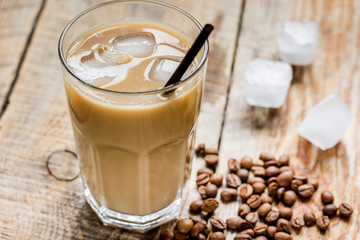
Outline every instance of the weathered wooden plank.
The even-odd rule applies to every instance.
[[[10,98],[11,102],[7,110],[0,120],[0,206],[0,239],[7,239],[152,239],[158,234],[156,229],[145,235],[141,235],[103,226],[92,211],[86,204],[82,193],[83,189],[79,178],[70,182],[59,181],[49,175],[45,165],[46,160],[51,153],[61,150],[74,148],[72,135],[60,70],[60,65],[57,54],[57,43],[60,33],[69,20],[82,10],[100,1],[65,1],[47,0],[34,33],[33,39],[20,72],[18,81]],[[195,2],[175,1],[169,1],[193,14],[202,23],[211,22],[217,27],[211,37],[211,53],[208,66],[207,84],[203,107],[199,121],[198,141],[205,141],[212,146],[217,146],[220,133],[227,91],[229,85],[232,59],[235,46],[240,10],[240,1],[229,0],[220,2],[215,0],[200,0]],[[60,163],[51,165],[56,169],[66,171],[69,166]],[[190,186],[189,200],[198,194],[195,188]],[[193,165],[198,168],[204,163],[197,159]],[[69,164],[75,159],[67,159]],[[187,207],[182,214],[187,215]]]
[[[7,1],[0,1],[0,13],[1,11],[0,20],[0,113],[10,87],[16,76],[16,72],[27,44],[36,17],[41,8],[42,0],[9,0]]]
[[[330,230],[322,235],[316,227],[305,228],[298,234],[293,234],[293,239],[359,239],[359,210],[360,170],[359,163],[360,135],[359,124],[360,120],[359,99],[360,90],[359,69],[359,24],[360,10],[358,1],[343,0],[325,1],[309,1],[305,0],[283,1],[279,0],[275,1],[252,0],[246,2],[245,12],[242,29],[240,36],[234,71],[225,118],[225,124],[221,139],[220,154],[222,160],[218,170],[226,174],[227,170],[226,162],[229,157],[239,158],[245,155],[253,156],[256,160],[261,152],[271,152],[278,156],[283,153],[291,155],[291,165],[299,172],[317,176],[320,182],[320,187],[309,203],[297,203],[294,209],[295,216],[310,210],[317,215],[321,215],[322,205],[319,198],[322,190],[329,190],[335,194],[335,204],[339,204],[344,201],[353,205],[355,210],[353,215],[349,221],[345,221],[335,218],[331,220]],[[243,71],[249,60],[259,57],[270,59],[278,59],[278,55],[276,43],[276,27],[278,22],[288,19],[308,19],[316,21],[319,25],[321,33],[320,42],[314,63],[309,67],[300,67],[294,68],[294,77],[288,97],[284,106],[277,110],[273,110],[251,107],[245,103],[245,94],[243,84]],[[333,148],[326,151],[322,151],[300,137],[297,133],[297,128],[307,112],[318,102],[332,93],[337,93],[350,108],[353,121],[350,128],[341,142]],[[216,214],[225,218],[236,215],[238,203],[233,203],[222,207]]]

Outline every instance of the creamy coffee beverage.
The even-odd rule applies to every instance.
[[[72,78],[64,74],[66,90],[76,143],[85,184],[98,205],[117,212],[132,215],[147,215],[163,209],[179,199],[184,181],[185,165],[189,163],[193,146],[195,125],[199,112],[205,71],[191,73],[199,62],[196,58],[183,78],[184,82],[172,91],[160,91],[177,67],[190,46],[190,40],[182,33],[156,23],[146,22],[119,22],[101,26],[84,34],[72,44],[66,57],[66,61],[70,69],[79,79]],[[186,79],[190,73],[192,79]]]

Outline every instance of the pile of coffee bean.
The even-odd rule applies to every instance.
[[[317,217],[311,212],[307,212],[302,216],[293,216],[292,207],[298,199],[310,199],[320,184],[316,178],[304,175],[297,175],[289,165],[290,159],[288,155],[282,155],[276,160],[274,155],[266,153],[260,154],[258,161],[254,161],[251,157],[245,156],[238,160],[232,157],[228,161],[229,172],[225,177],[226,187],[221,190],[220,197],[223,203],[233,202],[241,199],[237,217],[232,217],[225,220],[213,215],[220,203],[216,198],[218,194],[218,190],[222,185],[224,177],[221,173],[217,173],[216,169],[219,159],[217,149],[207,148],[201,143],[196,149],[196,155],[204,158],[207,167],[198,170],[196,182],[201,199],[195,201],[190,204],[190,213],[194,215],[201,215],[178,220],[174,230],[165,230],[160,235],[160,240],[183,239],[199,239],[220,240],[225,239],[224,230],[238,232],[233,240],[264,240],[268,239],[283,240],[293,239],[291,235],[293,231],[298,232],[305,226],[309,227],[316,225],[322,231],[328,230],[330,218],[335,216],[338,210],[342,218],[349,218],[354,210],[348,203],[342,203],[338,208],[333,204],[334,198],[330,192],[324,191],[321,195],[321,200],[324,205],[323,214]],[[280,202],[284,203],[282,207],[274,207]],[[210,222],[211,228],[206,224]]]

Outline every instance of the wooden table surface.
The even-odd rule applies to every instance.
[[[319,198],[321,190],[330,190],[335,196],[335,203],[348,202],[354,207],[354,213],[348,222],[335,217],[331,221],[330,230],[322,235],[316,227],[305,228],[298,234],[293,234],[293,239],[360,239],[360,159],[359,155],[360,143],[360,59],[360,0],[198,0],[194,1],[170,0],[173,4],[186,10],[202,23],[211,23],[216,27],[210,39],[211,44],[204,99],[198,123],[197,143],[205,142],[207,146],[219,148],[220,162],[216,171],[227,174],[227,158],[247,155],[257,158],[260,152],[270,152],[278,156],[284,152],[291,156],[291,165],[299,172],[318,177],[321,185],[310,202],[296,204],[293,208],[296,215],[308,210],[320,215],[322,205]],[[77,161],[64,150],[75,150],[57,51],[58,38],[65,25],[79,12],[100,2],[96,0],[1,0],[0,5],[0,234],[0,239],[155,239],[158,235],[159,227],[143,235],[110,227],[104,227],[85,201],[80,177],[70,181],[60,181],[50,175],[46,167],[46,160],[51,156],[53,173],[57,176],[71,177],[77,174]],[[243,83],[243,70],[248,61],[256,57],[278,59],[276,40],[276,27],[278,22],[287,19],[308,19],[319,23],[320,40],[315,59],[311,66],[294,68],[294,77],[286,102],[282,108],[275,110],[252,107],[246,104]],[[331,93],[339,94],[351,111],[352,123],[341,142],[327,151],[322,151],[298,135],[297,128],[307,112],[317,103]],[[187,216],[190,202],[199,198],[194,181],[197,169],[205,165],[202,159],[196,158],[193,163],[189,189],[182,213],[183,218]],[[238,201],[230,204],[222,204],[215,214],[225,219],[237,215]],[[226,232],[227,239],[232,239],[235,233]],[[160,228],[172,227],[170,222]]]

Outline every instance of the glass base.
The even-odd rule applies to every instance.
[[[144,232],[151,229],[163,224],[178,217],[180,213],[181,207],[181,198],[179,198],[171,204],[165,208],[158,211],[154,213],[143,216],[136,215],[132,215],[121,213],[111,210],[104,206],[100,206],[91,193],[89,188],[85,185],[84,194],[87,202],[97,215],[105,226],[113,226],[139,232]]]

